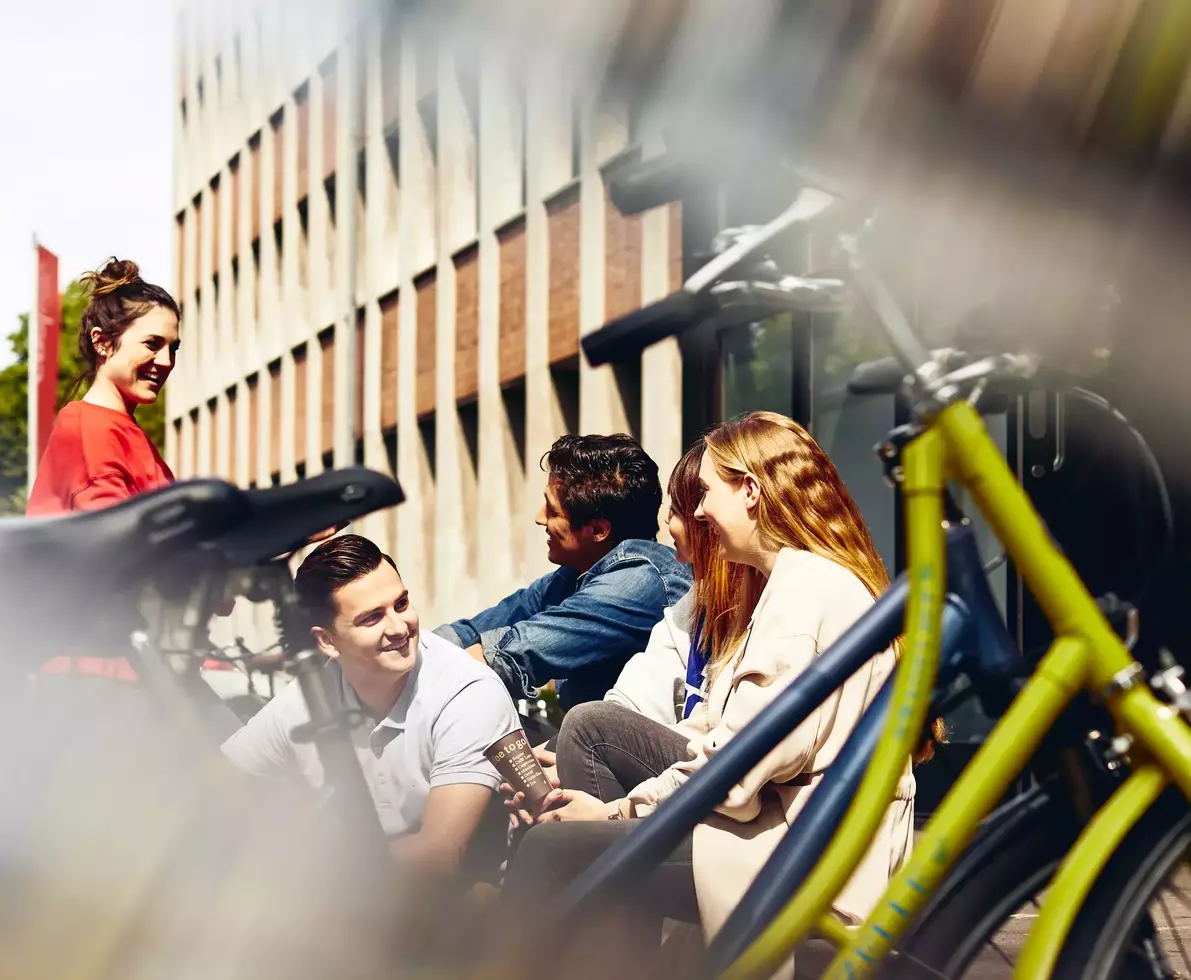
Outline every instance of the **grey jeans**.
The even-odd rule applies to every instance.
[[[600,701],[578,705],[565,716],[557,741],[557,764],[559,777],[564,787],[581,790],[606,802],[623,798],[639,783],[664,771],[676,762],[688,759],[687,738],[656,722],[615,703]]]
[[[617,704],[591,701],[574,707],[565,717],[557,742],[558,773],[563,787],[582,790],[607,802],[623,797],[643,779],[659,774],[677,761],[687,758],[686,738]],[[526,833],[506,876],[504,896],[515,908],[543,907],[641,821],[635,819],[562,822],[537,825]],[[691,860],[691,838],[689,834],[629,896],[611,896],[611,901],[629,913],[638,927],[656,931],[662,917],[699,922]]]

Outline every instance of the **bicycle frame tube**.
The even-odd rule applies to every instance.
[[[827,769],[823,778],[745,895],[714,939],[709,950],[710,974],[715,975],[727,968],[780,910],[803,883],[830,842],[859,786],[883,729],[894,680],[892,676],[886,681],[877,697],[869,706],[837,757]],[[969,632],[970,623],[965,608],[958,602],[949,599],[944,611],[942,651],[944,662],[957,651]]]
[[[967,403],[956,403],[941,411],[932,427],[947,443],[947,458],[955,475],[969,490],[1052,625],[1057,636],[1081,636],[1087,640],[1087,685],[1093,694],[1102,695],[1115,717],[1166,770],[1186,797],[1191,800],[1191,728],[1173,711],[1160,703],[1145,684],[1119,685],[1116,679],[1137,663],[1104,617],[1074,568],[1055,546],[1033,506],[988,435],[976,410]]]
[[[753,944],[724,975],[729,980],[762,980],[778,968],[798,943],[807,937],[853,872],[871,842],[923,728],[938,665],[946,581],[946,565],[943,528],[944,448],[942,440],[929,429],[905,449],[903,490],[907,512],[909,583],[906,624],[907,647],[898,666],[889,718],[870,767],[834,840],[800,891]]]
[[[931,429],[945,440],[948,463],[954,478],[966,486],[1049,620],[1056,636],[1082,636],[1088,640],[1089,665],[1088,680],[1094,690],[1109,689],[1115,675],[1135,661],[1100,611],[1073,567],[1055,546],[1037,512],[990,437],[974,407],[963,401],[944,408],[934,420]]]
[[[1047,892],[1043,913],[1027,938],[1013,975],[1024,980],[1051,976],[1071,926],[1097,878],[1112,854],[1169,783],[1169,779],[1159,766],[1146,765],[1139,768],[1113,795],[1107,804],[1098,811],[1064,859]]]
[[[980,825],[1030,759],[1053,722],[1082,687],[1085,646],[1081,640],[1061,637],[1046,655],[1032,677],[958,779],[927,826],[912,855],[890,885],[878,906],[835,958],[823,978],[860,978],[889,951],[978,831]]]

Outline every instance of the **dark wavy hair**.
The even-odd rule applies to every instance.
[[[295,575],[295,587],[304,613],[310,625],[327,627],[337,613],[334,597],[338,590],[379,568],[383,560],[397,571],[394,560],[369,539],[355,534],[345,534],[331,539],[320,545],[305,558]]]
[[[635,439],[625,434],[609,435],[566,435],[558,438],[542,459],[541,464],[556,485],[558,497],[572,528],[580,528],[599,518],[607,519],[611,526],[611,539],[614,544],[627,539],[656,539],[662,496],[658,466]]]
[[[167,309],[181,322],[181,310],[174,298],[164,288],[142,280],[136,262],[112,257],[100,270],[84,274],[80,280],[90,287],[89,303],[81,315],[77,347],[86,366],[81,374],[73,380],[67,396],[68,401],[74,398],[80,389],[94,381],[100,359],[91,332],[96,331],[105,345],[118,350],[121,337],[131,324],[156,306]]]

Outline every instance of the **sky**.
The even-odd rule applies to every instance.
[[[0,29],[0,236],[0,367],[14,359],[6,337],[17,328],[19,315],[30,308],[33,288],[33,238],[59,256],[61,286],[114,254],[138,262],[145,278],[172,287],[171,197],[173,125],[173,3],[168,0],[113,0],[99,5],[90,0],[16,0],[5,4]]]

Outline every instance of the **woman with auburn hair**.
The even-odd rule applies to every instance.
[[[513,902],[532,902],[534,890],[561,888],[679,787],[793,681],[870,607],[889,581],[861,515],[829,458],[801,425],[781,415],[759,411],[719,425],[707,435],[699,473],[703,496],[694,515],[717,532],[721,557],[743,569],[743,585],[727,615],[724,642],[710,654],[702,701],[684,721],[668,728],[623,712],[617,727],[604,718],[586,719],[607,706],[579,705],[567,716],[560,739],[560,778],[569,789],[554,790],[535,826],[524,838],[505,887]],[[702,922],[706,936],[715,935],[774,849],[896,664],[896,650],[890,647],[865,664],[732,789],[721,804],[638,889],[635,912]],[[895,798],[863,861],[834,904],[834,912],[848,924],[863,921],[911,849],[914,782],[909,758]],[[670,765],[635,783],[616,779],[617,756],[645,743],[655,743],[654,756],[669,755]],[[563,755],[564,738],[579,747]],[[523,822],[536,822],[522,810]]]
[[[667,491],[670,501],[667,524],[679,561],[692,566],[693,588],[673,606],[665,609],[663,620],[655,626],[646,649],[630,659],[604,700],[622,706],[663,724],[672,724],[688,716],[700,700],[705,666],[730,636],[737,596],[744,583],[744,568],[722,559],[716,532],[707,522],[696,520],[695,513],[702,495],[698,473],[705,448],[701,439],[685,453],[671,473]]]

